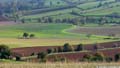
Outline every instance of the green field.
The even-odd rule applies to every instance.
[[[111,40],[104,40],[102,39],[108,36],[98,36],[94,35],[90,38],[88,40],[88,37],[86,37],[86,34],[77,34],[68,32],[66,31],[74,28],[76,27],[70,24],[48,24],[32,23],[27,23],[25,24],[20,24],[5,26],[1,26],[0,29],[0,43],[2,44],[6,44],[10,46],[12,48],[21,47],[25,47],[40,46],[60,46],[64,44],[64,43],[77,44],[83,43],[84,44],[97,43],[104,42],[113,41]],[[33,39],[18,39],[18,37],[22,37],[22,34],[25,32],[35,34],[35,38]]]
[[[50,24],[52,23],[48,24],[50,23],[45,24],[41,23],[26,23],[24,24],[19,24],[15,25],[3,26],[0,27],[0,37],[12,38],[15,37],[13,38],[17,37],[16,38],[22,35],[22,33],[26,32],[35,34],[37,38],[79,38],[77,37],[85,38],[85,35],[79,34],[73,34],[66,31],[73,28],[75,28],[75,26],[70,24],[58,24],[54,23]],[[93,37],[96,38],[97,38],[97,36]]]
[[[102,36],[94,35],[93,34],[91,38],[86,37],[87,34],[82,34],[70,33],[68,30],[76,28],[76,26],[75,25],[67,24],[59,24],[54,21],[53,23],[46,23],[48,22],[42,23],[37,23],[39,18],[46,17],[50,17],[54,19],[52,20],[59,19],[70,19],[82,17],[79,15],[87,15],[85,16],[94,15],[104,15],[102,16],[109,14],[116,13],[120,13],[120,9],[119,2],[113,2],[114,0],[109,0],[102,1],[102,4],[110,2],[112,2],[114,3],[109,3],[107,6],[106,4],[101,6],[97,8],[95,7],[98,6],[100,3],[100,1],[88,0],[90,1],[86,0],[69,0],[62,1],[64,0],[44,0],[46,1],[45,4],[46,6],[51,8],[53,9],[55,7],[66,6],[67,4],[67,2],[72,2],[77,4],[76,5],[76,7],[64,9],[65,10],[58,10],[46,12],[30,15],[24,16],[24,15],[19,18],[23,18],[27,20],[24,24],[20,24],[5,26],[0,26],[0,43],[2,44],[6,44],[10,45],[11,48],[17,47],[21,47],[38,46],[50,46],[63,45],[65,43],[76,44],[83,43],[85,44],[96,43],[112,41],[114,40],[106,40],[102,39],[108,37],[106,36]],[[29,40],[23,39],[18,39],[18,37],[22,37],[22,34],[25,32],[32,34],[35,34],[35,39],[27,39]],[[82,27],[98,27],[98,24],[87,24]],[[72,14],[71,12],[73,11],[79,14],[78,15],[76,14]],[[116,20],[119,21],[120,19],[116,19],[116,18],[112,20]],[[77,3],[78,2],[82,1],[82,4]],[[108,26],[109,25],[105,25],[104,27]],[[32,21],[28,21],[29,19]]]
[[[63,6],[67,5],[64,1],[58,0],[45,0],[45,6],[51,7],[49,6],[54,7],[59,6]]]
[[[119,6],[120,3],[118,2],[113,2],[116,0],[108,0],[110,1],[106,0],[101,2],[99,1],[94,1],[88,2],[81,4],[75,6],[77,7],[72,8],[68,9],[70,8],[62,10],[52,11],[46,13],[42,13],[33,15],[24,16],[21,18],[30,19],[39,18],[48,16],[52,17],[56,19],[57,18],[63,18],[61,19],[66,18],[70,18],[79,17],[76,15],[71,15],[70,12],[74,11],[79,14],[82,15],[87,15],[85,16],[92,15],[106,15],[114,13],[120,13],[120,4]],[[100,3],[104,5],[101,5],[103,6],[97,7]],[[110,3],[108,2],[112,2],[114,3],[106,4],[104,3]],[[83,9],[85,10],[80,10]]]

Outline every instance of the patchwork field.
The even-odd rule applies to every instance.
[[[113,66],[120,67],[120,13],[120,0],[12,0],[6,0],[2,1],[2,0],[0,2],[0,68],[74,68],[115,68],[111,66]],[[108,66],[106,67],[101,67],[103,66]],[[107,63],[107,62],[111,62],[112,63]]]
[[[84,44],[97,43],[104,42],[113,41],[111,40],[104,40],[104,38],[108,37],[106,36],[100,36],[94,35],[90,38],[87,37],[86,34],[83,34],[67,32],[67,31],[75,28],[77,27],[70,24],[48,24],[32,23],[27,23],[25,24],[20,24],[8,25],[10,26],[5,25],[0,27],[0,43],[2,44],[6,44],[10,46],[10,48],[25,47],[40,46],[60,46],[64,44],[64,43],[77,44],[83,43]],[[30,34],[35,34],[35,38],[31,39],[18,39],[23,36],[22,35],[25,31],[26,32]]]

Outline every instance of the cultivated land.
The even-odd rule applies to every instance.
[[[90,34],[97,35],[101,35],[106,36],[104,35],[109,36],[111,34],[115,34],[117,38],[118,37],[120,36],[120,26],[112,26],[110,27],[79,27],[75,29],[71,30],[70,31],[70,32],[84,34]]]
[[[120,10],[120,7],[119,2],[113,2],[116,0],[110,0],[108,1],[107,0],[100,2],[101,1],[95,2],[97,1],[93,1],[85,3],[79,5],[79,4],[75,6],[77,7],[71,8],[70,8],[62,10],[58,10],[45,13],[46,14],[41,13],[33,15],[23,16],[22,18],[28,19],[32,18],[30,19],[34,18],[38,18],[48,16],[53,16],[53,15],[60,18],[62,17],[58,17],[63,14],[64,16],[64,17],[68,18],[69,15],[66,14],[70,14],[70,11],[71,13],[73,9],[76,13],[77,13],[81,15],[87,15],[85,16],[89,15],[93,15],[97,16],[102,15],[106,15],[114,13],[120,13],[119,8]],[[99,6],[100,3],[104,5],[100,7],[96,7]],[[110,3],[108,2],[112,2],[114,3],[106,4],[104,3]],[[76,16],[72,16],[74,17],[78,17],[77,14]]]
[[[13,12],[13,16],[15,15],[17,20],[17,14],[18,12],[18,20],[19,22],[21,18],[21,22],[17,23],[11,21],[5,22],[0,22],[0,44],[4,44],[9,46],[15,55],[15,56],[20,55],[19,58],[20,56],[23,60],[25,58],[25,62],[28,59],[29,62],[35,62],[34,59],[40,62],[39,59],[36,59],[36,54],[39,52],[47,51],[48,48],[54,49],[53,48],[58,46],[62,46],[66,43],[68,43],[73,47],[72,45],[84,44],[88,44],[88,46],[83,46],[84,50],[86,48],[86,50],[76,52],[77,51],[68,52],[52,53],[48,55],[51,55],[62,56],[62,59],[66,57],[74,60],[74,62],[77,57],[77,61],[80,61],[81,53],[85,54],[84,52],[90,53],[89,52],[90,48],[92,53],[93,52],[97,52],[94,46],[97,46],[97,50],[104,54],[106,59],[106,57],[115,59],[116,54],[120,53],[119,52],[119,43],[115,42],[112,41],[117,41],[119,42],[120,38],[120,26],[118,25],[120,22],[120,2],[117,2],[117,0],[106,0],[102,1],[94,0],[49,0],[43,0],[44,4],[43,3],[44,7],[39,6],[43,4],[38,4],[33,2],[28,4],[24,2],[24,0],[19,0],[22,1],[21,4],[24,6],[25,3],[28,6],[24,8],[21,9],[27,9],[26,12],[25,10],[26,16],[22,10],[19,12],[16,11],[16,13]],[[72,62],[66,63],[48,63],[50,62],[44,63],[31,63],[17,62],[13,60],[0,60],[0,68],[49,68],[78,68],[96,68],[96,66],[100,66],[107,65],[107,66],[114,65],[118,66],[120,64],[118,63],[106,63],[102,62],[96,63],[98,62],[82,63],[72,63]],[[22,36],[24,32],[26,32],[30,34],[35,34],[35,37],[30,39],[23,39]],[[46,18],[52,18],[53,22],[52,22],[48,19]],[[89,18],[92,20],[92,22],[87,22],[86,24],[86,21],[90,21]],[[98,44],[101,43],[106,46],[102,46]],[[101,26],[101,23],[105,23],[106,24]],[[63,19],[68,20],[64,22],[63,23]],[[10,15],[9,14],[7,15],[11,17],[12,20],[11,13]],[[25,18],[25,22],[23,23],[22,19],[24,20]],[[81,25],[81,23],[85,23],[85,25]],[[35,56],[31,56],[34,52]],[[84,22],[84,15],[86,20]],[[109,35],[113,35],[114,33],[115,37]],[[71,20],[72,22],[76,22],[71,24]],[[36,5],[40,5],[38,6],[36,8]],[[100,20],[96,18],[98,18],[99,16]],[[108,44],[103,43],[108,42]],[[110,26],[112,25],[111,24],[116,26]],[[26,48],[21,48],[21,47],[25,47]],[[42,12],[41,10],[40,8],[42,8]],[[42,20],[44,21],[40,21],[40,19]],[[22,11],[23,13],[23,15],[22,16]],[[49,20],[49,22],[45,22],[48,21]],[[95,22],[93,22],[94,19]],[[108,16],[111,15],[113,16]],[[24,56],[26,57],[22,57],[23,56]]]
[[[5,25],[3,27],[3,24],[0,28],[0,43],[2,44],[6,44],[10,46],[12,48],[25,47],[40,46],[60,46],[64,44],[64,43],[77,44],[84,43],[82,44],[98,43],[111,41],[113,40],[105,40],[102,38],[106,38],[108,36],[100,36],[94,35],[90,38],[86,37],[86,34],[80,34],[68,32],[67,31],[75,28],[75,26],[68,24],[47,24],[33,23],[19,24],[9,25],[9,26],[5,24],[7,22],[4,22]],[[35,34],[36,37],[32,39],[18,39],[23,36],[22,35],[22,34],[25,32],[31,33]]]

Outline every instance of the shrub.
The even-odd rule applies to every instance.
[[[46,58],[47,54],[45,52],[42,52],[38,53],[37,59],[38,57],[38,59],[42,59]]]
[[[56,48],[55,47],[53,52],[56,53],[58,52],[58,49]]]
[[[106,62],[110,62],[114,60],[110,57],[106,57],[105,61],[106,59]]]
[[[21,22],[24,23],[25,23],[25,19],[21,19]]]
[[[67,44],[64,44],[63,48],[63,52],[68,52],[73,51],[73,49],[71,45],[68,44],[70,43],[65,43]]]
[[[63,48],[62,47],[58,47],[58,52],[63,52]]]
[[[93,50],[98,50],[99,48],[97,43],[95,44],[94,44],[93,48],[95,49]]]
[[[47,49],[47,52],[48,54],[53,53],[53,49]]]
[[[116,62],[120,60],[120,54],[116,54],[115,56],[115,60]]]
[[[47,53],[43,52],[42,52],[38,53],[38,54],[37,58],[40,59],[40,62],[46,62],[47,61],[46,56],[47,58]]]
[[[92,35],[93,34],[87,34],[86,37],[90,38]]]
[[[36,36],[34,34],[29,34],[31,35],[28,37],[33,38]]]
[[[82,51],[83,49],[83,44],[80,44],[76,46],[78,47],[74,50],[77,51]]]
[[[87,61],[87,62],[91,61],[92,57],[93,56],[89,54],[85,54],[83,57],[83,61]]]
[[[8,46],[4,45],[0,45],[0,59],[9,59],[10,55],[11,55],[10,48]]]
[[[16,58],[16,61],[21,61],[21,57],[19,56],[14,57]]]
[[[34,56],[35,54],[36,53],[31,53],[30,57],[31,56]]]
[[[29,34],[27,33],[23,33],[23,38],[28,38]]]
[[[99,53],[94,54],[92,60],[93,61],[95,61],[99,62],[104,61],[105,58],[103,54],[98,52]]]

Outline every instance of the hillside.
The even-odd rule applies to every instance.
[[[111,65],[117,65],[120,61],[120,0],[0,0],[0,68],[13,68],[11,67],[20,68],[25,68],[23,67],[32,68],[39,68],[37,67],[46,68],[79,68],[95,68],[96,66]]]

